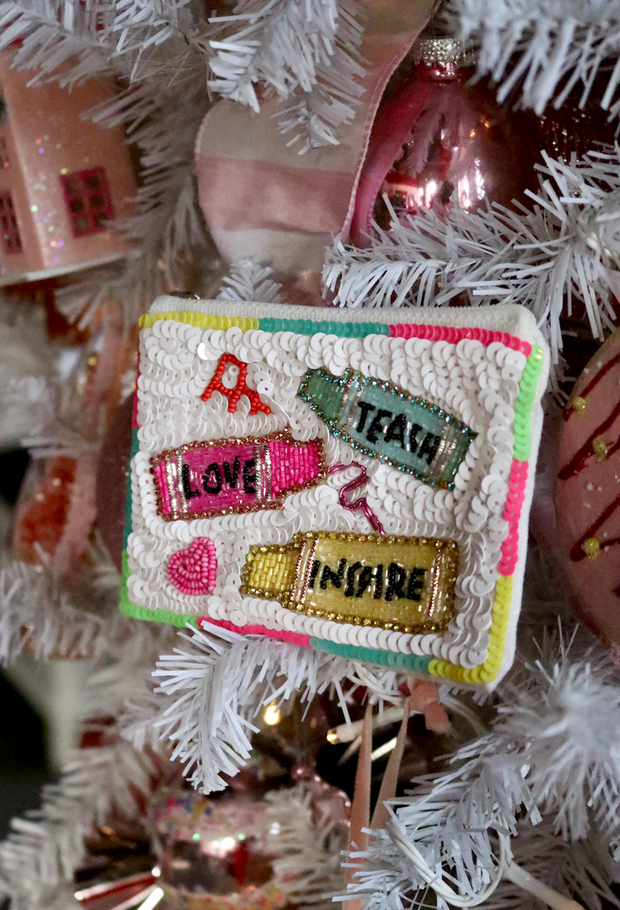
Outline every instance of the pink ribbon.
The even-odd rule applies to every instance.
[[[365,495],[352,500],[352,494],[357,490],[367,485],[368,481],[368,476],[365,467],[359,463],[353,462],[349,465],[342,463],[332,465],[327,469],[330,475],[342,470],[352,467],[358,468],[360,472],[358,476],[341,488],[339,492],[339,500],[342,507],[352,512],[361,511],[367,519],[374,531],[384,536],[385,532],[381,523],[368,504]]]

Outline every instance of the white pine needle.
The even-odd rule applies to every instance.
[[[275,858],[273,864],[275,877],[281,882],[290,902],[296,906],[325,910],[333,906],[330,895],[342,890],[344,875],[341,866],[341,855],[346,846],[348,830],[345,824],[337,822],[332,806],[337,797],[334,793],[316,794],[319,788],[331,789],[316,776],[312,781],[302,781],[293,788],[271,791],[265,796],[270,824],[270,848]]]
[[[123,721],[126,737],[140,747],[151,740],[153,727],[158,731],[159,738],[173,749],[172,756],[184,765],[184,774],[193,786],[208,794],[226,787],[222,774],[235,775],[249,758],[254,720],[261,709],[272,702],[281,703],[298,693],[304,702],[327,690],[338,695],[346,716],[346,705],[340,684],[345,679],[368,687],[371,703],[402,702],[396,674],[392,671],[364,667],[353,661],[265,637],[246,636],[214,626],[200,630],[189,626],[190,633],[179,633],[185,645],[161,657],[152,676],[160,682],[154,693],[139,699]]]
[[[136,799],[149,792],[151,776],[156,769],[146,755],[137,753],[128,743],[121,740],[112,744],[80,750],[64,771],[59,783],[44,788],[41,808],[25,817],[13,819],[11,835],[0,845],[0,894],[12,898],[11,906],[24,910],[49,910],[54,899],[60,899],[73,879],[73,874],[86,854],[85,839],[96,825],[104,823],[114,810],[120,817],[133,818],[136,814]]]
[[[221,30],[221,38],[209,42],[214,55],[209,62],[211,73],[210,88],[222,96],[248,105],[257,112],[260,108],[256,86],[261,85],[275,91],[283,100],[294,102],[282,110],[279,119],[283,134],[293,133],[292,143],[301,140],[300,153],[314,147],[338,144],[339,129],[352,120],[357,102],[363,91],[359,81],[365,72],[359,52],[363,31],[361,23],[365,15],[365,0],[240,0],[233,15],[211,19]]]
[[[620,906],[609,885],[620,880],[618,853],[620,829],[620,693],[617,670],[600,648],[582,647],[576,636],[569,640],[560,632],[544,638],[538,662],[519,665],[497,690],[501,699],[495,724],[489,734],[459,749],[451,760],[452,768],[418,779],[410,795],[390,801],[391,829],[374,832],[367,851],[351,853],[351,860],[364,863],[348,890],[348,897],[362,897],[367,910],[396,910],[428,906],[430,885],[399,844],[399,836],[412,845],[434,876],[433,883],[440,893],[431,897],[439,906],[448,908],[441,891],[449,886],[472,900],[499,876],[502,852],[550,887],[582,897],[586,906],[599,910],[603,899]],[[505,881],[488,901],[488,907],[518,910],[530,907],[532,898]]]
[[[620,294],[620,147],[606,147],[569,164],[544,154],[545,166],[541,168],[541,187],[530,210],[522,206],[518,212],[496,204],[473,215],[455,207],[444,220],[425,210],[402,225],[394,215],[389,233],[375,226],[376,234],[367,249],[350,248],[337,240],[324,265],[323,278],[326,288],[335,292],[336,305],[355,307],[443,306],[464,293],[471,305],[519,303],[532,311],[551,348],[553,363],[560,363],[561,343],[560,318],[573,300],[583,302],[593,337],[601,340],[615,325],[614,301]]]
[[[448,0],[445,11],[451,31],[465,41],[477,45],[477,70],[499,84],[498,100],[503,102],[515,87],[520,91],[523,104],[541,114],[549,101],[559,108],[573,87],[581,88],[580,104],[585,104],[597,73],[606,73],[606,88],[601,105],[617,116],[620,103],[616,96],[620,77],[620,67],[608,64],[617,60],[620,49],[620,2],[616,0],[500,0]]]
[[[283,303],[284,299],[281,295],[282,286],[270,277],[273,273],[273,269],[262,266],[251,260],[247,259],[232,263],[228,276],[224,278],[218,293],[218,299],[252,302],[275,303]]]

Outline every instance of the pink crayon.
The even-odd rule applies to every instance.
[[[158,513],[167,521],[206,518],[227,514],[281,508],[286,497],[296,492],[314,486],[326,478],[326,472],[322,441],[298,442],[286,430],[260,437],[221,439],[208,442],[196,442],[153,456],[151,462],[158,498]]]

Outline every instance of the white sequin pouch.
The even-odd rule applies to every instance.
[[[217,626],[252,636],[267,636],[307,648],[478,687],[492,688],[512,663],[527,541],[527,524],[542,417],[540,402],[548,373],[548,353],[531,313],[517,306],[466,309],[334,310],[162,297],[141,322],[138,383],[121,609],[132,616],[174,623]]]

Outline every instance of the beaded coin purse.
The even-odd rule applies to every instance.
[[[540,402],[548,373],[548,354],[530,312],[516,306],[467,309],[333,310],[162,297],[142,319],[121,609],[130,616],[178,624],[210,624],[250,635],[262,635],[341,656],[451,680],[468,687],[492,687],[511,666],[526,552],[527,524],[542,417]]]

